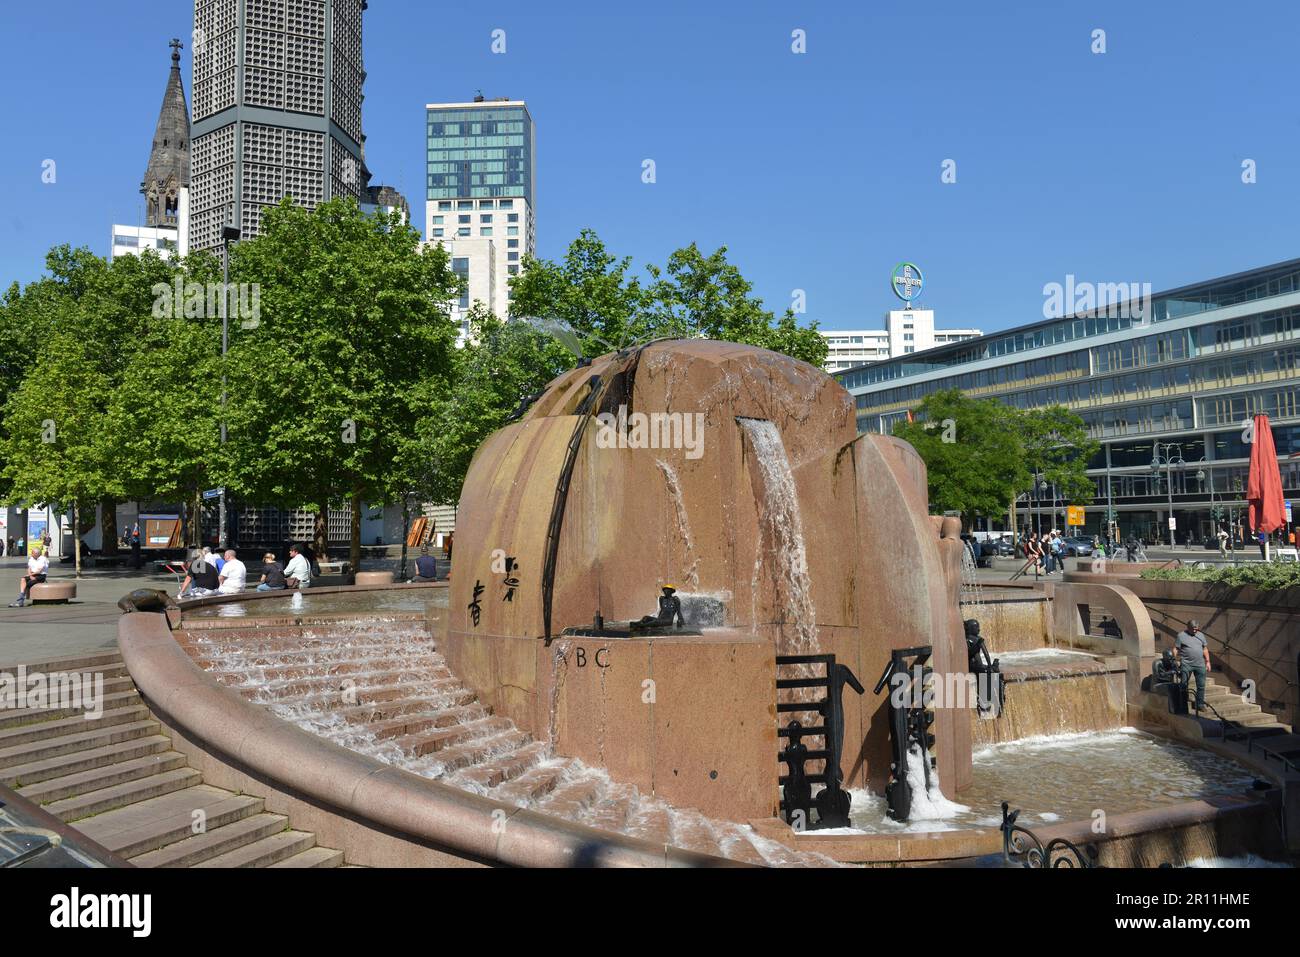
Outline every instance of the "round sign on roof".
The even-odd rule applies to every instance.
[[[920,269],[915,264],[908,262],[902,262],[895,267],[891,280],[891,286],[896,296],[904,302],[910,304],[918,298],[923,288],[923,275]]]

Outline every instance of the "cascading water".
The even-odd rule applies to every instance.
[[[819,650],[815,611],[813,604],[803,529],[796,487],[782,438],[774,423],[766,420],[739,418],[739,422],[745,431],[755,455],[763,483],[763,513],[760,519],[766,525],[783,595],[787,622],[793,626],[793,636],[783,629],[781,654],[816,654]]]
[[[960,603],[978,608],[984,604],[982,587],[978,574],[978,566],[969,546],[962,548],[961,585]]]
[[[820,855],[795,851],[762,837],[746,825],[709,818],[694,810],[676,808],[629,785],[612,781],[606,772],[577,760],[554,756],[550,743],[534,741],[507,719],[493,714],[450,672],[424,621],[411,617],[388,620],[333,621],[308,625],[198,629],[190,637],[191,654],[216,680],[299,727],[349,749],[431,779],[564,819],[661,843],[758,864],[826,865],[835,863]],[[565,666],[562,641],[554,648],[557,694]]]
[[[689,521],[679,480],[675,471],[669,463],[656,459],[656,465],[663,474],[674,505],[678,529],[684,544],[687,564],[684,569],[687,583],[692,592],[699,590],[699,576],[698,572],[699,560],[694,548]]]

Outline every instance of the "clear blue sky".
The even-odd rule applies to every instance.
[[[1300,106],[1295,98],[1300,4],[1288,2],[1066,2],[794,3],[757,0],[455,4],[418,0],[372,0],[365,21],[367,159],[377,178],[403,190],[422,224],[425,102],[467,100],[475,93],[526,99],[538,126],[538,254],[555,259],[581,228],[590,227],[640,267],[693,240],[708,249],[723,244],[771,309],[782,311],[796,288],[807,290],[808,317],[828,328],[877,327],[892,302],[887,276],[901,258],[916,261],[926,272],[924,304],[936,309],[939,325],[997,329],[1041,318],[1044,285],[1072,273],[1081,280],[1149,282],[1158,290],[1300,255]],[[0,155],[0,284],[35,279],[50,245],[67,240],[106,255],[111,223],[140,220],[139,188],[169,65],[168,39],[183,37],[188,98],[191,0],[52,0],[0,6],[0,125],[6,136]],[[939,182],[944,159],[957,161],[957,184]],[[57,184],[41,184],[41,163],[57,161]],[[1242,160],[1257,162],[1258,183],[1241,183]],[[645,157],[657,162],[657,184],[640,182]],[[791,31],[806,30],[807,53],[791,53]],[[1107,53],[1091,53],[1091,31],[1105,29]],[[490,33],[506,30],[507,53],[492,54]]]

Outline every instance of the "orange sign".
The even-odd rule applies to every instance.
[[[1067,524],[1076,527],[1084,525],[1085,521],[1085,508],[1082,506],[1067,506]]]

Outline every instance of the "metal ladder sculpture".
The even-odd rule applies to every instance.
[[[929,753],[935,742],[935,737],[929,729],[934,720],[934,713],[926,706],[925,689],[934,671],[926,665],[932,654],[931,645],[892,650],[889,662],[873,690],[878,695],[888,685],[890,689],[889,697],[891,753],[891,776],[885,791],[889,816],[896,821],[907,821],[910,816],[913,797],[911,783],[908,778],[908,756],[914,746],[919,749],[924,777],[924,788],[928,792],[931,787],[931,773],[934,760]]]
[[[845,727],[842,702],[843,689],[846,684],[861,696],[866,691],[848,666],[836,663],[834,654],[776,656],[777,667],[825,665],[825,673],[822,677],[777,678],[777,689],[826,688],[826,695],[820,702],[777,702],[778,713],[817,713],[823,723],[806,728],[796,719],[778,730],[778,736],[787,739],[787,744],[778,754],[778,760],[787,765],[788,773],[778,778],[784,794],[780,806],[785,820],[797,830],[848,826],[851,797],[842,787],[841,760]],[[821,737],[824,747],[816,750],[809,749],[801,740],[806,737]],[[806,763],[818,760],[824,761],[823,771],[809,774]],[[821,783],[823,788],[814,798],[811,786]],[[816,808],[817,820],[813,821],[812,812]]]

